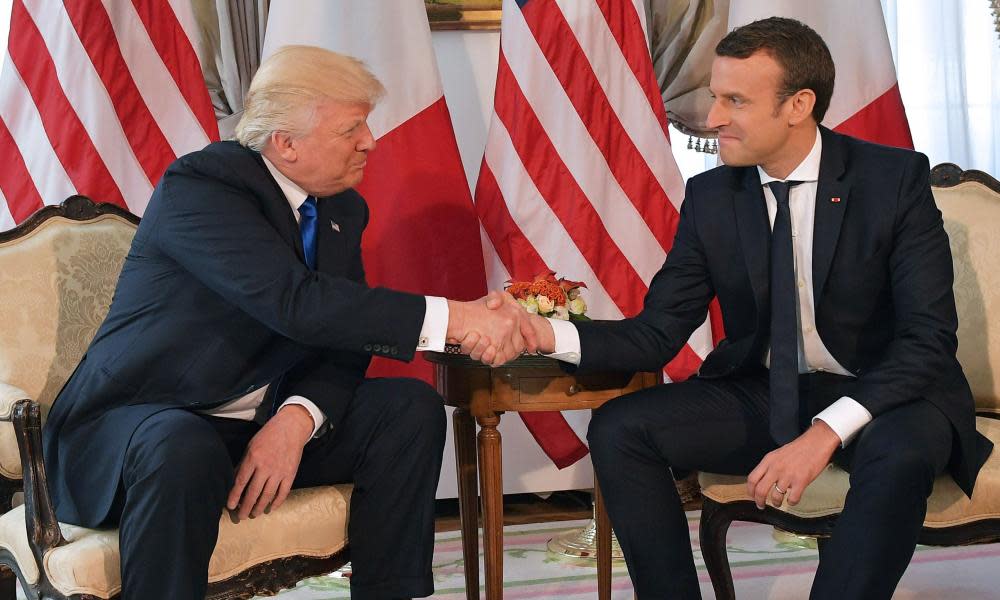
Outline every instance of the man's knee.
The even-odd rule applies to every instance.
[[[937,456],[934,448],[900,439],[898,432],[884,432],[874,427],[871,431],[864,431],[857,441],[858,446],[851,467],[852,484],[861,484],[863,480],[868,480],[891,494],[904,491],[916,492],[926,496],[930,494],[933,484],[943,465],[942,457]]]
[[[410,378],[384,378],[371,383],[377,387],[372,391],[374,396],[379,397],[388,406],[392,406],[398,421],[409,429],[419,431],[426,439],[443,447],[447,427],[443,399],[432,386],[421,380]]]
[[[636,421],[634,417],[634,411],[630,409],[630,396],[622,396],[608,402],[594,411],[588,428],[587,439],[591,452],[596,456],[602,456],[621,446],[622,442],[632,438],[637,434]]]
[[[231,484],[233,468],[226,449],[220,437],[210,425],[197,415],[179,410],[169,410],[151,416],[136,429],[126,453],[125,467],[126,483],[136,483],[140,481],[155,482],[175,489],[187,487],[203,488],[215,482],[220,488]]]

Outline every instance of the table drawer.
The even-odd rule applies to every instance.
[[[526,369],[520,369],[515,372],[495,372],[492,383],[493,409],[507,411],[535,411],[591,409],[623,394],[637,390],[648,385],[644,378],[645,374],[607,373],[579,375],[553,375],[550,371],[540,370],[536,373]]]

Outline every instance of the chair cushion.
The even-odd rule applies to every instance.
[[[972,498],[967,498],[949,475],[938,477],[928,503],[928,510],[924,525],[933,528],[942,528],[990,518],[1000,518],[1000,452],[993,452],[980,472]],[[843,508],[847,492],[850,486],[848,473],[838,467],[830,465],[805,491],[798,505],[794,506],[784,503],[779,510],[803,518],[815,518],[839,513]],[[719,503],[727,503],[752,500],[746,489],[746,477],[703,473],[699,477],[703,495]],[[1000,420],[987,417],[977,417],[977,429],[996,444],[1000,445]]]
[[[235,525],[226,512],[221,516],[219,538],[209,566],[209,582],[221,581],[234,576],[254,565],[280,558],[292,556],[327,557],[343,549],[347,543],[347,527],[352,486],[347,484],[294,490],[280,508],[255,519],[246,519]],[[68,544],[49,551],[43,559],[45,570],[52,585],[63,594],[87,594],[102,598],[109,598],[121,590],[118,530],[97,530],[62,524],[61,531]],[[0,546],[14,555],[26,580],[33,584],[39,580],[39,572],[28,545],[25,523],[24,506],[19,506],[0,517]],[[184,526],[165,522],[164,526]]]

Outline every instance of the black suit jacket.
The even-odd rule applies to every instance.
[[[232,142],[219,142],[181,158],[169,167],[153,194],[121,272],[110,311],[71,378],[56,399],[43,430],[44,458],[59,519],[92,527],[104,521],[119,483],[122,461],[132,432],[147,417],[167,408],[211,409],[273,382],[267,403],[277,394],[306,396],[326,414],[326,427],[336,426],[363,377],[372,353],[409,361],[414,355],[425,308],[424,297],[366,286],[359,242],[369,217],[366,202],[353,189],[318,201],[317,271],[305,267],[299,229],[285,197],[267,170],[259,154]]]
[[[871,144],[821,128],[823,146],[816,201],[812,266],[817,330],[831,355],[857,378],[851,396],[877,418],[880,414],[921,397],[931,400],[949,419],[957,432],[951,467],[954,479],[970,495],[978,471],[993,445],[975,430],[974,403],[968,383],[956,358],[957,328],[951,253],[941,217],[930,192],[928,160],[920,153]],[[706,378],[720,377],[761,366],[769,337],[769,254],[770,228],[760,179],[756,167],[735,168],[723,166],[689,179],[674,244],[664,264],[651,283],[642,312],[634,318],[615,322],[578,323],[582,350],[581,369],[600,368],[657,370],[677,353],[697,326],[704,321],[711,298],[718,295],[727,337],[705,360],[698,376]]]

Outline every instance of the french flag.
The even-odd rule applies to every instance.
[[[363,181],[358,189],[368,203],[371,216],[362,247],[368,285],[470,301],[487,292],[478,221],[461,161],[435,58],[425,7],[421,0],[354,2],[330,2],[326,0],[304,0],[295,2],[275,2],[271,4],[263,53],[265,57],[283,45],[298,44],[318,46],[362,59],[388,91],[367,121],[378,144],[369,155]],[[419,356],[410,364],[375,358],[369,376],[417,376],[433,384],[434,367]]]
[[[898,85],[883,13],[879,0],[843,0],[836,2],[820,0],[733,0],[730,6],[729,29],[772,16],[794,18],[810,26],[823,38],[831,52],[837,72],[834,94],[823,124],[838,132],[881,144],[913,149],[913,143]]]

